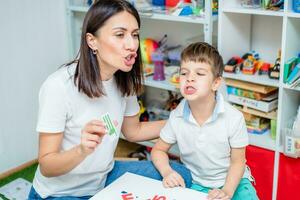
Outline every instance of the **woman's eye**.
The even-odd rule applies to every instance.
[[[181,72],[180,74],[181,76],[185,76],[187,74],[185,72]]]
[[[124,34],[123,33],[120,33],[116,34],[116,36],[122,38],[120,37],[124,37]]]
[[[135,38],[139,38],[139,34],[133,34],[134,39]]]

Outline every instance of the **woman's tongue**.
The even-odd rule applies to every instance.
[[[184,92],[185,94],[190,95],[194,94],[196,91],[196,89],[195,88],[191,86],[187,86],[186,88],[185,86]]]
[[[135,56],[133,55],[129,56],[126,57],[124,63],[125,61],[125,65],[130,66],[132,66],[135,62]]]

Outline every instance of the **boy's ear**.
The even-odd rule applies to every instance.
[[[212,89],[214,92],[218,90],[220,87],[222,83],[222,79],[223,81],[222,76],[221,78],[220,76],[216,78],[213,83],[212,88]]]

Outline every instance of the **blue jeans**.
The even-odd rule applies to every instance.
[[[115,163],[114,167],[110,173],[108,174],[107,179],[105,185],[106,186],[113,182],[114,181],[122,175],[127,172],[129,172],[143,176],[158,180],[162,180],[162,176],[160,174],[154,166],[151,161],[115,161]],[[186,187],[191,187],[192,182],[192,178],[189,170],[182,165],[178,163],[174,162],[170,162],[171,167],[183,177],[185,181]],[[50,197],[52,196],[45,198],[48,200],[77,200],[88,199],[92,196],[76,197],[69,196],[63,197]],[[35,191],[36,190],[32,187],[28,197],[28,199],[33,200],[39,200],[44,199],[40,197],[40,195]]]

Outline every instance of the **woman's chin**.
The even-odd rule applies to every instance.
[[[120,67],[119,70],[121,70],[123,72],[128,72],[132,70],[133,66],[122,66],[124,67]]]

